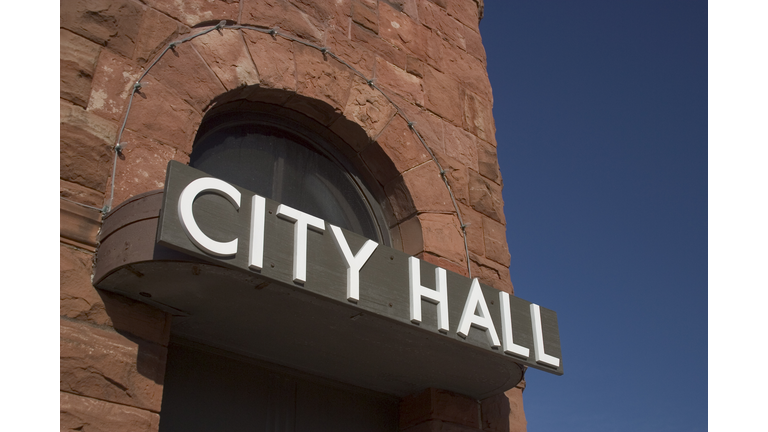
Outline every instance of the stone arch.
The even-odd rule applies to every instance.
[[[414,130],[416,125],[425,130],[424,137],[439,146],[441,136],[430,128],[435,122],[426,111],[416,105],[400,108],[383,92],[348,64],[325,49],[300,41],[264,32],[225,27],[223,22],[212,31],[174,43],[150,64],[148,72],[143,74],[133,99],[128,101],[121,141],[130,143],[119,156],[121,160],[116,167],[113,203],[118,203],[137,193],[161,187],[164,178],[159,178],[167,161],[173,159],[187,164],[197,129],[209,109],[226,104],[256,102],[272,104],[308,117],[337,135],[347,146],[339,149],[378,186],[380,202],[385,211],[394,247],[460,274],[468,275],[469,259],[460,212],[441,174],[466,187],[466,175],[462,177],[450,158],[443,154],[439,165]]]

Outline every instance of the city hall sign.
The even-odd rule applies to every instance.
[[[469,279],[328,223],[317,217],[265,198],[177,162],[170,162],[168,169],[157,235],[157,244],[264,280],[261,286],[276,284],[294,293],[322,299],[351,309],[351,320],[368,315],[392,325],[383,325],[377,333],[387,332],[390,339],[398,340],[397,327],[406,325],[418,330],[405,338],[417,335],[425,340],[446,339],[454,343],[454,349],[480,349],[517,363],[560,375],[563,373],[556,313],[483,284],[477,278]],[[270,308],[275,318],[259,325],[283,327],[290,327],[295,312],[290,305],[273,304]],[[367,334],[367,338],[374,341],[381,334]]]

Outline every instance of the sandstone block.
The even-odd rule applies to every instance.
[[[426,54],[425,34],[429,31],[409,16],[384,2],[380,2],[378,7],[379,13],[379,32],[380,36],[391,44],[410,53],[416,58],[424,58]]]
[[[101,46],[69,31],[60,29],[60,97],[82,107],[86,107],[90,96],[93,77]]]
[[[398,106],[404,112],[408,119],[414,123],[414,128],[430,148],[439,150],[444,152],[444,129],[445,121],[433,113],[426,109],[407,102],[397,95],[391,97]]]
[[[455,211],[448,191],[440,175],[436,165],[432,162],[428,161],[408,171],[403,174],[403,179],[409,190],[416,210],[420,212],[444,212],[451,213]]]
[[[100,432],[157,432],[159,425],[159,415],[149,411],[72,394],[60,391],[60,431]]]
[[[467,226],[466,228],[468,248],[470,252],[482,256],[485,254],[485,245],[483,229],[483,216],[463,203],[459,203],[459,208],[461,212],[462,219]]]
[[[397,116],[391,120],[387,126],[378,137],[376,143],[371,145],[362,152],[361,156],[374,174],[385,183],[390,180],[389,174],[392,174],[387,163],[382,165],[379,151],[376,147],[380,148],[395,167],[398,173],[402,173],[423,163],[431,160],[431,157],[420,141],[401,117]]]
[[[459,127],[451,125],[445,125],[444,128],[445,151],[447,155],[455,159],[460,163],[467,167],[477,171],[478,169],[478,152],[477,139],[471,134]]]
[[[207,64],[211,68],[227,90],[231,90],[242,86],[260,83],[256,67],[251,58],[240,30],[223,30],[219,32],[214,32],[195,38],[192,42]]]
[[[527,423],[523,409],[522,389],[516,387],[504,393],[486,399],[481,402],[482,422],[482,430],[489,432],[525,432],[527,429]]]
[[[462,125],[461,92],[459,83],[451,77],[432,68],[427,68],[426,75],[424,80],[425,94],[425,107],[436,114],[454,125]]]
[[[102,208],[104,204],[104,191],[98,191],[82,186],[78,184],[62,180],[60,180],[60,196],[79,203],[93,206],[98,208]]]
[[[398,67],[405,68],[406,62],[406,53],[367,29],[357,24],[351,25],[351,40],[356,43],[374,52],[380,57],[388,62],[393,64]]]
[[[368,79],[372,79],[374,76],[375,55],[360,44],[350,40],[345,33],[342,33],[337,30],[328,31],[327,46],[330,51],[354,68]]]
[[[320,2],[313,0],[290,0],[292,4],[303,12],[307,14],[326,27],[327,29],[347,34],[349,27],[349,22],[352,15],[352,0],[336,0],[332,2]]]
[[[401,400],[399,425],[401,430],[409,430],[410,426],[421,424],[428,421],[438,421],[471,428],[477,428],[480,424],[478,401],[462,395],[444,390],[430,388],[419,393],[407,396]],[[435,425],[423,430],[466,430],[461,428],[451,429],[449,425]]]
[[[257,70],[261,84],[266,87],[289,90],[296,90],[296,68],[294,58],[292,42],[280,37],[274,37],[260,32],[244,30],[243,34],[248,48]]]
[[[355,77],[352,82],[349,97],[343,112],[345,118],[352,120],[364,130],[368,138],[372,140],[377,138],[391,120],[396,113],[396,108],[377,90],[368,85],[367,83],[358,77]]]
[[[317,50],[294,42],[294,50],[296,62],[297,86],[297,93],[307,97],[325,102],[331,106],[338,113],[342,112],[347,102],[352,82],[352,71],[329,55],[325,55]]]
[[[178,95],[153,77],[147,76],[141,91],[134,95],[132,108],[126,124],[126,128],[146,137],[156,140],[173,147],[188,155],[191,151],[193,139],[203,116]]]
[[[466,44],[466,49],[467,53],[476,58],[485,66],[487,66],[487,59],[486,54],[480,33],[472,29],[465,27],[464,32],[464,37]]]
[[[469,189],[470,201],[472,208],[485,215],[503,224],[506,224],[503,208],[503,200],[500,185],[489,181],[473,170],[469,170]]]
[[[124,132],[122,141],[125,143],[116,167],[114,197],[112,204],[113,208],[127,199],[137,194],[163,188],[165,179],[165,173],[168,162],[176,158],[177,149],[160,143],[128,130]]]
[[[493,96],[490,83],[485,65],[482,61],[458,48],[443,45],[438,56],[440,65],[437,69],[451,76],[456,80],[464,87],[488,102],[491,107],[493,100]]]
[[[179,40],[181,34],[190,32],[188,28],[180,24],[169,16],[154,9],[148,9],[144,15],[134,53],[134,57],[140,64],[144,64],[150,61],[171,42],[175,40]]]
[[[479,138],[495,146],[496,145],[495,134],[495,125],[492,112],[492,103],[477,96],[469,91],[464,91],[462,96],[463,100],[463,112],[461,124],[463,128]]]
[[[118,122],[122,122],[125,108],[133,87],[142,72],[141,68],[131,61],[108,50],[102,50],[94,75],[92,89],[88,106],[88,111],[108,119]]]
[[[201,23],[210,22],[214,25],[221,20],[237,21],[240,8],[240,1],[236,0],[210,0],[203,2],[188,2],[173,0],[144,0],[145,3],[190,27],[195,26]]]
[[[407,56],[406,65],[406,70],[407,72],[420,78],[424,78],[425,72],[426,64],[419,59],[415,57],[411,56]]]
[[[352,21],[377,34],[379,33],[378,17],[375,10],[357,1],[352,1]]]
[[[450,214],[422,213],[418,217],[421,223],[424,243],[424,251],[444,258],[460,266],[463,270],[457,273],[463,274],[466,273],[467,259],[464,247],[464,240],[457,216]]]
[[[81,108],[62,101],[60,108],[60,178],[99,191],[105,190],[106,184],[110,171],[113,153],[111,149],[115,142],[117,125],[85,111]]]
[[[402,239],[403,252],[413,256],[420,254],[424,251],[424,242],[422,226],[420,219],[416,216],[413,216],[400,223],[399,229]]]
[[[490,144],[481,140],[477,140],[478,154],[478,163],[479,173],[484,177],[500,185],[502,181],[496,148]]]
[[[383,186],[388,201],[393,210],[393,212],[397,221],[403,221],[415,214],[416,208],[409,187],[405,182],[402,176],[399,176]]]
[[[498,222],[487,217],[483,217],[483,227],[486,257],[504,266],[508,267],[510,262],[510,255],[506,240],[506,230],[505,226]]]
[[[117,333],[85,324],[62,319],[60,323],[60,389],[66,392],[149,410],[159,413],[162,396],[162,387],[167,349],[158,345],[147,342],[137,343]]]
[[[243,3],[240,22],[243,24],[271,28],[279,27],[282,32],[290,33],[310,42],[320,44],[323,40],[323,32],[322,25],[316,19],[284,0],[262,0],[258,1],[247,1]]]
[[[481,282],[493,287],[499,290],[514,294],[514,288],[511,281],[508,267],[497,263],[489,259],[470,253],[470,263],[472,270],[472,276],[479,278]]]
[[[466,43],[464,39],[464,25],[449,15],[446,10],[431,2],[422,0],[418,2],[418,8],[419,18],[422,24],[428,28],[432,29],[436,34],[460,48],[466,51]]]
[[[216,96],[226,92],[224,87],[195,49],[191,43],[184,43],[176,47],[174,51],[168,51],[155,65],[148,75],[153,77],[178,94],[181,98],[201,113]]]
[[[376,58],[376,85],[389,94],[397,94],[404,98],[405,100],[418,106],[424,106],[424,83],[422,79],[414,75],[410,74],[403,69],[396,66],[380,58]]]
[[[96,209],[85,207],[69,201],[64,200],[60,200],[60,241],[86,250],[95,251],[95,247],[97,243],[97,236],[101,226],[101,211]]]
[[[478,30],[480,19],[478,2],[474,0],[459,0],[455,1],[446,1],[445,7],[448,14],[469,28],[474,30]]]
[[[132,58],[135,42],[138,37],[142,15],[146,7],[136,0],[72,0],[60,2],[60,22],[62,27],[104,46],[128,58]]]
[[[468,168],[459,161],[452,157],[445,154],[440,151],[436,151],[435,154],[442,167],[446,174],[452,192],[457,202],[467,205],[469,205],[468,178]]]

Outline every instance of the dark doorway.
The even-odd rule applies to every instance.
[[[317,431],[346,431],[395,432],[398,427],[398,399],[391,396],[291,371],[283,370],[279,367],[248,359],[181,340],[174,340],[169,347],[159,431],[164,432],[225,431],[288,431],[292,432]]]

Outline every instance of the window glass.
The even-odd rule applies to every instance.
[[[238,116],[220,116],[204,123],[199,133],[190,158],[190,165],[213,176],[323,219],[327,222],[388,245],[386,230],[380,228],[376,216],[378,206],[347,166],[343,166],[330,150],[330,146],[321,137],[298,125],[261,115],[242,114]]]

